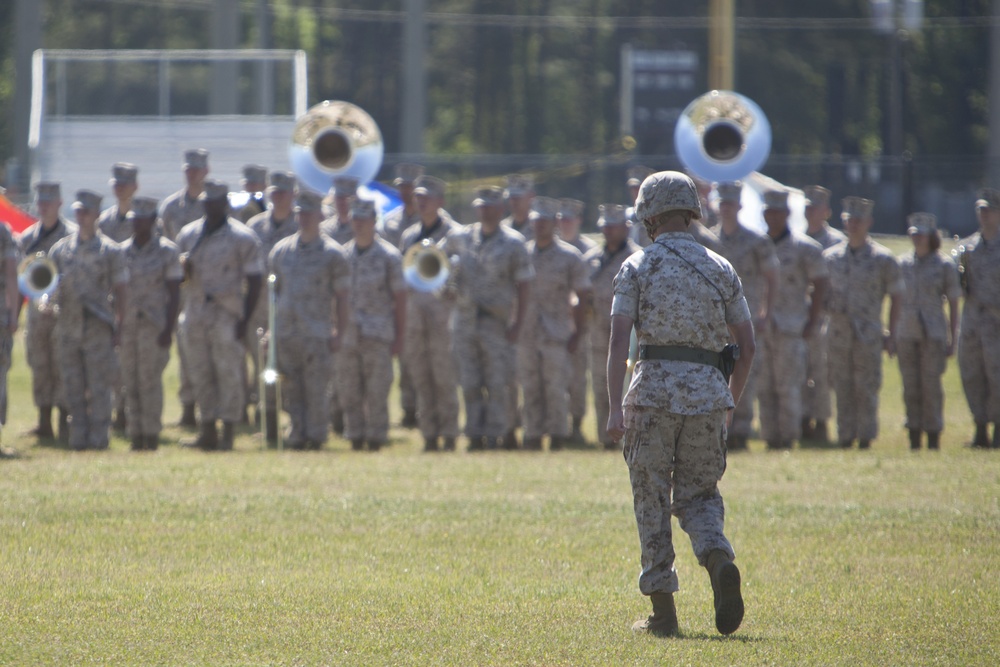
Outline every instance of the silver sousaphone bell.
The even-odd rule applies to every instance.
[[[369,114],[356,105],[342,101],[324,101],[312,107],[296,121],[289,147],[289,157],[290,163],[300,182],[315,191],[325,193],[330,189],[333,179],[338,176],[350,176],[356,178],[362,186],[373,180],[380,168],[384,152],[383,139],[378,126]]]
[[[433,293],[442,289],[447,282],[452,268],[452,262],[441,248],[433,243],[428,239],[424,239],[421,243],[413,245],[405,252],[402,263],[403,272],[405,281],[416,291],[427,293]]]
[[[728,182],[743,179],[761,167],[767,160],[770,150],[772,137],[770,124],[760,107],[747,97],[731,91],[713,90],[695,99],[684,109],[675,126],[674,141],[679,159],[686,168],[705,181]]]

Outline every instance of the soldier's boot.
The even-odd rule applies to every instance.
[[[940,432],[927,432],[927,446],[928,450],[939,450],[940,442]]]
[[[351,447],[353,451],[362,451],[364,448],[364,439],[353,439],[351,442]]]
[[[424,452],[435,452],[439,451],[438,442],[437,437],[426,437],[424,440]]]
[[[572,419],[572,423],[570,439],[575,442],[581,443],[585,442],[581,430],[582,422],[582,417],[574,416]]]
[[[672,593],[652,593],[650,597],[653,609],[653,613],[645,619],[637,621],[632,625],[632,631],[638,633],[646,633],[658,636],[676,636],[679,630],[674,601]]]
[[[727,451],[739,451],[746,450],[747,446],[746,441],[746,437],[744,436],[729,434],[726,439]]]
[[[195,403],[183,403],[182,416],[179,423],[179,426],[187,428],[194,428],[198,426],[195,411]]]
[[[815,431],[813,423],[811,419],[807,417],[803,417],[801,423],[801,437],[804,439],[811,439],[814,437]]]
[[[816,420],[812,430],[812,439],[824,443],[829,442],[827,423],[825,420]]]
[[[517,435],[515,430],[511,428],[502,439],[502,448],[508,450],[515,450],[519,449],[519,445]]]
[[[158,449],[159,439],[159,435],[147,435],[143,437],[145,441],[145,448],[150,451],[155,451]]]
[[[443,451],[456,451],[456,437],[445,437],[443,441]]]
[[[994,422],[994,429],[993,434],[992,445],[991,445],[993,449],[1000,449],[1000,424]]]
[[[847,439],[843,440],[841,440],[839,444],[841,448],[845,449],[849,449],[852,448],[853,444],[853,440]]]
[[[118,410],[115,414],[112,427],[115,432],[122,433],[126,431],[127,424],[126,415],[124,410]]]
[[[741,583],[741,576],[738,568],[726,552],[718,549],[709,552],[706,567],[709,573],[714,595],[715,621],[717,629],[721,634],[726,635],[733,633],[740,627],[744,614],[744,605],[740,589]]]
[[[51,420],[52,406],[40,406],[38,410],[39,414],[38,427],[34,430],[33,434],[40,438],[54,438],[54,433],[52,427]]]
[[[469,440],[467,448],[468,452],[482,451],[485,447],[485,442],[486,438],[479,436],[469,436],[468,439]]]
[[[415,409],[405,409],[401,424],[402,428],[416,428],[418,424],[417,419],[417,413]]]
[[[616,451],[621,449],[618,444],[612,441],[608,441],[603,444],[605,451]]]
[[[146,448],[146,444],[145,439],[140,435],[131,437],[130,448],[133,451],[144,451]]]
[[[986,448],[990,445],[988,437],[987,424],[983,423],[976,423],[974,439],[971,443],[971,447],[976,448]]]
[[[218,450],[223,451],[231,451],[234,445],[235,429],[235,424],[232,422],[223,422],[223,432],[222,437],[218,444]]]
[[[910,446],[910,450],[919,450],[921,447],[922,431],[918,429],[909,429],[908,431]]]
[[[266,410],[266,418],[267,422],[266,437],[269,442],[276,442],[278,437],[279,420],[277,411],[270,408]]]
[[[541,438],[523,438],[523,449],[526,451],[542,451],[542,445]]]
[[[871,441],[869,440],[859,440],[859,449],[861,450],[865,450],[870,449],[871,445]]]
[[[333,432],[339,435],[343,435],[344,429],[344,419],[343,412],[339,410],[335,410],[332,415],[331,420],[331,425]]]
[[[370,440],[367,442],[369,451],[374,452],[378,452],[382,447],[384,443],[381,441],[372,441]]]
[[[218,438],[218,434],[215,422],[207,420],[202,422],[199,434],[196,438],[186,440],[181,443],[183,447],[200,449],[204,451],[213,451],[217,449],[219,443]]]
[[[60,441],[64,442],[68,442],[70,433],[69,424],[70,423],[68,410],[60,406],[57,410],[58,416],[57,436]]]
[[[566,445],[566,438],[558,436],[552,436],[550,440],[550,451],[559,451],[563,449]]]

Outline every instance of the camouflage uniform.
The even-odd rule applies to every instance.
[[[593,292],[593,315],[590,328],[592,383],[597,424],[598,441],[606,445],[610,445],[606,430],[609,413],[609,406],[607,388],[607,368],[608,350],[611,333],[611,309],[614,293],[614,279],[624,262],[641,248],[630,239],[615,253],[611,254],[605,246],[598,246],[589,251],[584,257],[590,268],[590,276]]]
[[[54,295],[45,303],[41,300],[31,301],[28,306],[25,336],[27,361],[32,371],[33,397],[36,406],[64,405],[57,353],[58,347],[55,336],[58,313],[56,306],[57,300]],[[44,230],[41,222],[35,223],[21,233],[19,243],[24,257],[32,257],[39,252],[48,254],[57,241],[76,232],[78,228],[75,223],[60,218],[50,230]]]
[[[586,415],[587,380],[590,352],[590,332],[588,331],[586,337],[581,339],[575,352],[570,355],[571,370],[569,378],[569,408],[571,417],[577,422]],[[575,239],[564,241],[572,246],[583,256],[597,247],[597,243],[582,235],[578,235]]]
[[[17,262],[19,254],[17,243],[8,224],[0,221],[0,425],[6,424],[7,420],[8,400],[8,373],[11,367],[12,360],[13,338],[8,327],[10,320],[17,317],[17,310],[12,312],[8,309],[5,296],[7,287],[6,276],[6,262],[11,261]]]
[[[752,315],[757,316],[763,305],[767,283],[766,274],[779,268],[779,264],[774,245],[767,236],[739,225],[733,235],[727,235],[720,224],[719,231],[719,253],[733,266],[741,280],[745,297]],[[739,403],[734,411],[729,434],[745,438],[750,435],[756,395],[755,379],[756,374],[752,368]],[[755,366],[760,363],[755,359]]]
[[[506,340],[507,327],[516,306],[517,284],[533,280],[534,273],[523,237],[502,224],[493,235],[483,236],[481,223],[477,222],[464,228],[449,240],[449,252],[454,251],[459,257],[455,280],[458,295],[454,323],[454,350],[459,369],[466,415],[465,435],[475,442],[484,437],[495,441],[513,427],[508,403],[509,371],[515,364],[514,346]]]
[[[160,434],[163,405],[163,389],[162,376],[169,359],[170,350],[157,344],[157,338],[168,326],[167,318],[168,282],[183,280],[183,272],[179,259],[180,251],[174,243],[155,233],[144,246],[138,247],[131,237],[121,247],[129,277],[128,292],[122,327],[120,349],[128,432],[133,439],[142,437],[154,439]]]
[[[956,266],[950,259],[939,253],[932,253],[920,258],[912,250],[900,259],[901,276],[905,285],[897,334],[897,355],[902,378],[907,428],[939,434],[943,429],[943,412],[944,400],[940,378],[946,368],[949,330],[942,305],[943,300],[961,297],[961,293]]]
[[[358,249],[353,239],[344,248],[351,267],[351,285],[350,289],[351,321],[344,331],[341,349],[336,358],[338,396],[345,420],[344,438],[352,441],[363,440],[380,445],[388,440],[388,396],[393,377],[391,346],[396,336],[394,306],[395,295],[405,289],[402,276],[400,252],[376,236],[374,243],[366,249]]]
[[[197,197],[193,198],[189,197],[185,188],[167,197],[161,204],[159,216],[162,225],[163,235],[174,242],[184,226],[203,217],[204,211],[202,203]]]
[[[230,218],[219,228],[207,235],[203,232],[206,223],[204,218],[185,226],[177,238],[177,245],[191,267],[182,298],[182,312],[179,319],[179,339],[188,363],[188,370],[203,424],[214,424],[217,419],[229,423],[238,423],[243,416],[244,398],[241,367],[244,359],[243,343],[236,338],[236,324],[243,317],[245,277],[262,274],[260,243],[255,234],[239,221]]]
[[[128,278],[121,246],[98,233],[90,240],[80,240],[78,233],[62,239],[53,246],[49,255],[60,271],[58,297],[60,310],[56,328],[59,370],[63,385],[65,401],[71,418],[69,445],[74,449],[107,448],[112,409],[111,392],[117,366],[113,341],[115,320],[111,302],[113,288],[126,282]]]
[[[959,341],[959,364],[964,392],[975,422],[979,424],[993,423],[1000,424],[1000,338],[997,334],[1000,329],[1000,240],[986,241],[979,231],[961,243],[960,263],[964,270],[963,280],[966,295],[963,308]]]
[[[419,213],[416,209],[410,214],[406,213],[403,206],[400,206],[384,216],[379,223],[378,232],[381,238],[395,247],[399,247],[404,231],[416,224],[420,224],[420,217]]]
[[[565,438],[570,434],[569,423],[568,387],[571,374],[570,355],[567,344],[574,331],[574,322],[570,304],[571,296],[591,289],[587,266],[577,249],[558,239],[545,248],[538,248],[535,241],[528,241],[527,250],[534,268],[535,278],[528,300],[524,324],[519,338],[517,367],[524,400],[524,440],[535,439],[547,434],[554,438]]]
[[[807,349],[807,359],[806,380],[803,386],[802,400],[803,406],[803,418],[820,422],[827,422],[832,417],[831,391],[829,378],[828,339],[829,318],[825,313],[821,324],[806,341]],[[846,241],[847,237],[844,233],[827,225],[817,234],[806,234],[821,245],[824,250]]]
[[[351,270],[343,247],[322,234],[316,241],[305,244],[297,233],[276,243],[268,258],[269,271],[276,276],[276,347],[278,368],[283,378],[282,395],[283,407],[292,420],[288,440],[293,445],[308,443],[322,444],[327,438],[329,419],[329,403],[326,393],[332,356],[330,342],[334,324],[333,302],[338,292],[344,293],[350,288]]]
[[[123,243],[132,236],[133,232],[131,220],[127,218],[128,211],[121,211],[118,204],[114,204],[102,212],[97,221],[98,228],[102,234],[111,240],[119,244]]]
[[[258,367],[261,339],[257,330],[268,331],[268,300],[265,294],[258,301],[249,320],[243,343],[247,354],[250,358],[253,371],[247,379],[246,401],[248,405],[257,399],[259,373],[264,369]],[[273,208],[250,218],[248,226],[257,236],[261,244],[261,256],[266,259],[278,242],[294,234],[299,230],[294,212],[290,213],[287,219],[279,221],[274,218]],[[269,409],[274,409],[274,397],[269,395],[267,399]]]
[[[678,591],[672,542],[671,514],[678,517],[681,528],[688,534],[699,563],[706,566],[710,552],[721,549],[732,559],[736,554],[724,534],[724,502],[717,488],[726,466],[725,412],[734,406],[729,386],[719,369],[702,364],[682,361],[640,360],[624,401],[625,432],[622,449],[629,468],[641,548],[640,590],[645,595]],[[729,327],[751,318],[737,273],[723,258],[699,245],[689,233],[662,233],[645,251],[628,257],[615,279],[612,314],[632,318],[640,345],[674,345],[720,351],[729,343]],[[703,276],[667,248],[697,266]]]
[[[809,318],[810,304],[810,284],[816,280],[826,278],[828,273],[820,245],[802,234],[788,230],[782,237],[772,240],[779,264],[777,293],[772,301],[773,307],[768,323],[759,335],[754,367],[758,370],[757,395],[759,401],[761,436],[769,443],[782,443],[789,444],[801,436],[802,401],[802,387],[805,381],[807,350],[803,334]]]
[[[861,442],[874,440],[878,434],[878,400],[882,377],[882,359],[883,341],[882,307],[885,296],[901,295],[904,287],[898,262],[888,249],[868,239],[858,250],[852,250],[847,243],[837,245],[823,252],[829,268],[830,278],[827,308],[830,315],[829,346],[831,376],[837,400],[838,441],[846,443],[858,438]]]
[[[453,307],[452,301],[440,295],[409,289],[407,293],[406,323],[403,362],[409,373],[416,394],[418,426],[425,440],[441,438],[452,439],[457,438],[459,405],[457,395],[458,380],[455,360],[452,353],[452,341],[450,323]],[[439,219],[428,230],[420,221],[406,229],[401,238],[399,249],[403,252],[426,239],[436,245],[446,237],[462,229],[445,210],[439,210]]]

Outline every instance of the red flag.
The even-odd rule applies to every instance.
[[[8,200],[3,194],[0,194],[0,221],[8,223],[15,234],[22,232],[28,227],[36,222],[36,219],[28,214]]]

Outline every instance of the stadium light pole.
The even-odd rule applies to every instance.
[[[709,64],[708,81],[710,89],[727,90],[733,90],[734,84],[735,14],[735,0],[711,0],[709,10],[710,23],[709,32]]]

